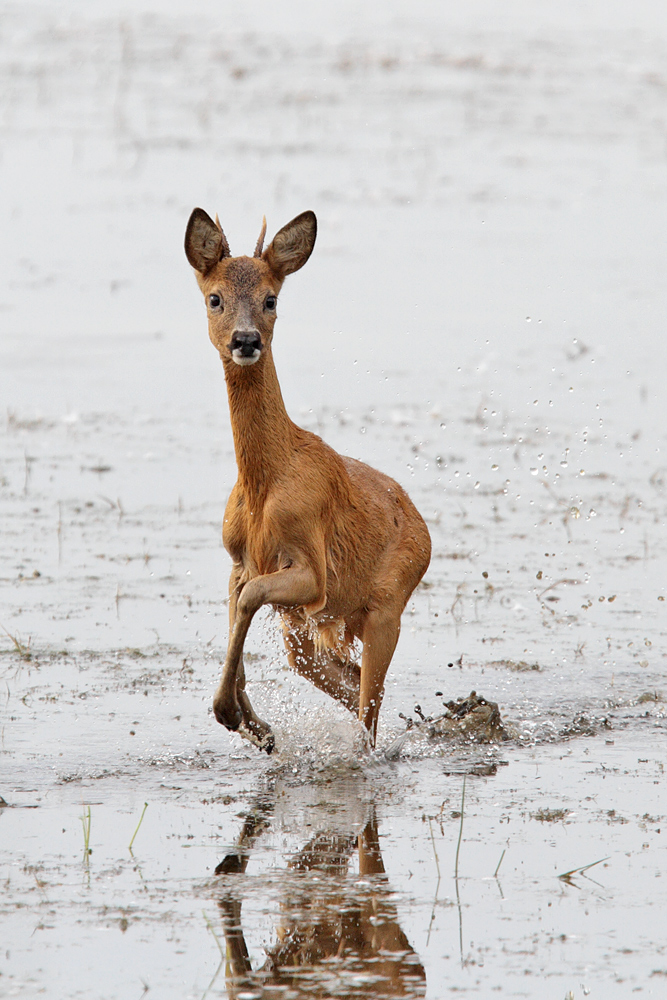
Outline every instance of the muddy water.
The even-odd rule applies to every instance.
[[[0,996],[208,997],[395,996],[624,997],[666,993],[667,963],[663,938],[665,834],[665,509],[667,498],[663,396],[666,222],[664,28],[653,8],[561,7],[558,16],[474,5],[455,17],[416,6],[409,22],[393,7],[312,11],[297,4],[230,21],[227,8],[200,4],[120,15],[113,5],[2,7],[2,205],[0,506],[2,513],[0,828],[2,863]],[[219,524],[235,468],[220,365],[206,340],[202,307],[181,251],[184,223],[194,203],[221,213],[234,253],[252,247],[264,211],[271,231],[308,206],[321,221],[316,253],[282,295],[275,356],[289,412],[343,452],[376,464],[403,482],[428,520],[434,543],[432,567],[407,609],[382,708],[378,753],[369,756],[349,715],[286,670],[271,614],[254,624],[248,643],[251,698],[276,729],[278,752],[268,760],[214,723],[209,702],[226,646],[226,574]],[[385,757],[419,707],[428,716],[473,690],[498,704],[510,739],[497,745],[449,745],[415,726],[392,761]]]

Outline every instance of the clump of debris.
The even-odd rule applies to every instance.
[[[568,739],[580,736],[593,736],[597,735],[600,729],[611,730],[613,725],[607,717],[599,719],[591,719],[584,714],[580,714],[560,730],[558,735],[560,739]]]
[[[475,743],[488,743],[506,740],[510,738],[503,726],[498,704],[487,700],[479,695],[473,690],[467,698],[443,702],[445,711],[441,715],[433,716],[425,716],[420,705],[416,705],[414,710],[418,720],[399,714],[406,724],[406,731],[395,740],[386,752],[387,759],[395,759],[399,754],[407,738],[414,733],[419,733],[431,739],[460,740]],[[442,697],[442,692],[436,692],[436,696]]]

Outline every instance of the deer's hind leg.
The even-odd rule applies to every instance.
[[[360,684],[359,719],[369,732],[371,746],[375,747],[378,717],[384,693],[384,680],[396,647],[400,633],[400,619],[404,604],[400,602],[388,603],[382,607],[369,610],[365,619],[362,638],[363,644]]]
[[[347,660],[334,649],[327,647],[318,650],[313,639],[304,627],[292,625],[287,619],[283,623],[285,645],[290,666],[320,689],[343,704],[351,713],[358,714],[359,707],[360,668],[353,660]]]
[[[363,645],[361,669],[359,718],[369,732],[371,746],[375,747],[378,717],[384,692],[384,681],[400,635],[401,616],[410,597],[425,573],[430,561],[431,545],[429,533],[424,521],[406,496],[401,493],[402,527],[394,514],[394,520],[400,531],[376,581],[373,594],[367,603],[360,635]]]

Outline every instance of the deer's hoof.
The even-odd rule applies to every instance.
[[[230,704],[214,701],[213,708],[214,714],[217,721],[226,728],[231,731],[237,731],[241,725],[243,717],[239,704]]]
[[[273,733],[269,726],[260,720],[254,720],[251,722],[244,722],[239,731],[241,735],[267,754],[271,754],[275,748],[275,738]]]

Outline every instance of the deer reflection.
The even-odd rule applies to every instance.
[[[374,807],[361,833],[317,832],[287,864],[280,892],[280,916],[276,932],[277,941],[267,952],[266,962],[253,972],[240,916],[244,881],[225,877],[219,902],[227,948],[227,984],[230,1000],[243,996],[301,998],[347,997],[352,998],[424,997],[426,984],[424,969],[398,922],[380,850],[377,821]],[[218,875],[244,875],[253,844],[269,826],[273,804],[265,801],[245,822],[236,849],[215,868]],[[358,875],[349,872],[356,851],[358,858]]]

